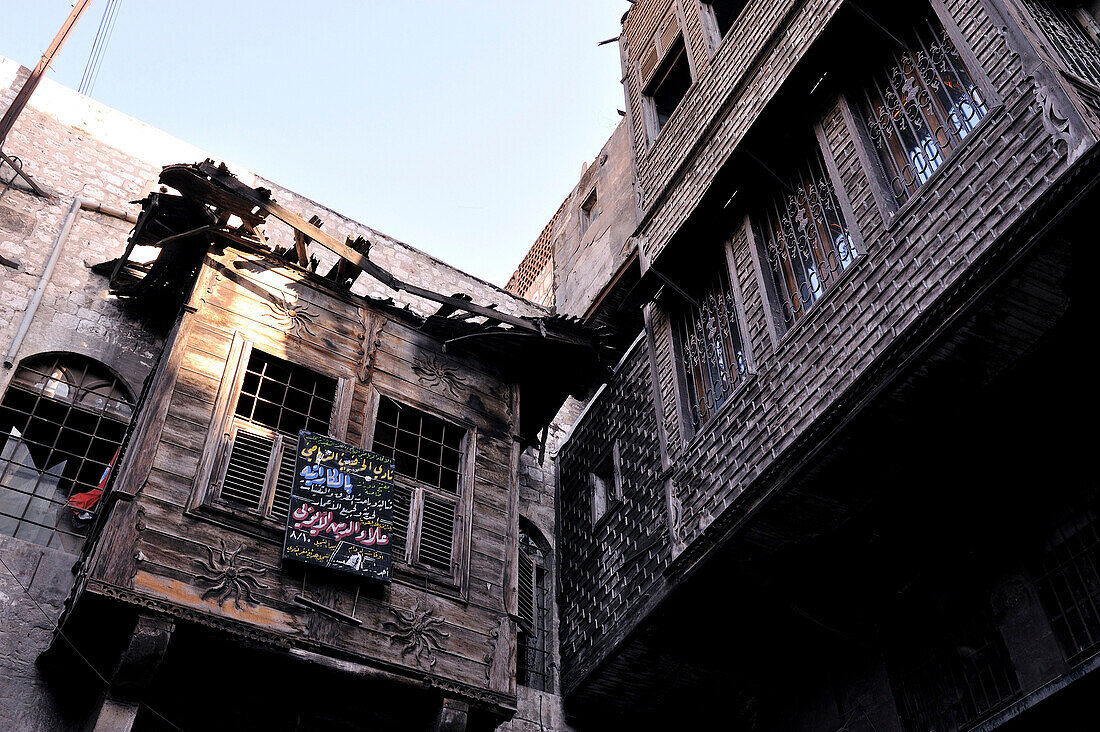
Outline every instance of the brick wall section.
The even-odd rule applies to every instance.
[[[578,182],[511,278],[508,289],[538,303],[550,306],[563,315],[583,317],[635,249],[635,242],[632,237],[638,222],[638,213],[631,139],[625,119],[618,126],[591,164],[585,166]],[[582,225],[582,206],[594,192],[596,196],[595,216],[586,229]]]
[[[669,557],[665,505],[655,413],[653,406],[647,340],[640,338],[623,359],[612,381],[598,394],[580,418],[559,455],[561,522],[560,644],[563,662],[562,687],[569,688],[577,667],[586,665],[593,657],[593,645],[628,618],[635,607],[648,596],[656,582],[660,582]],[[601,521],[593,527],[589,474],[618,442],[623,497],[620,502],[611,501]]]
[[[536,303],[549,307],[553,307],[553,237],[556,225],[568,201],[563,202],[510,278],[505,289],[512,293]]]
[[[629,132],[624,121],[620,123],[593,162],[588,166],[568,200],[559,224],[560,234],[556,239],[554,256],[555,304],[561,314],[583,317],[608,283],[633,251],[635,244],[632,237],[638,222],[635,180]],[[597,195],[596,215],[586,230],[581,229],[581,207],[594,190]]]

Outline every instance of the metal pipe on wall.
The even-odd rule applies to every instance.
[[[48,260],[40,275],[37,288],[29,303],[23,319],[3,362],[3,367],[8,370],[13,367],[16,355],[27,333],[43,297],[45,289],[52,276],[53,270],[80,210],[92,211],[136,224],[138,219],[136,215],[115,207],[87,199],[76,197],[73,201],[68,210]]]
[[[62,226],[55,241],[49,258],[39,277],[38,285],[27,307],[25,314],[18,330],[4,358],[3,365],[4,369],[11,369],[14,363],[14,359],[30,327],[32,321],[40,304],[46,288],[61,252],[82,206],[82,199],[75,197],[67,212]]]

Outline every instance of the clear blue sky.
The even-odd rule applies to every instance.
[[[578,179],[582,163],[593,159],[617,123],[623,103],[617,43],[597,47],[598,42],[618,35],[626,0],[380,0],[295,2],[290,0],[123,0],[92,97],[484,278],[502,285]],[[0,0],[0,53],[33,68],[72,7],[71,0]],[[50,78],[67,86],[78,87],[107,0],[95,0],[55,61]]]

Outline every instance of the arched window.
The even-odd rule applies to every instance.
[[[549,545],[536,528],[525,519],[521,519],[519,535],[519,613],[521,625],[518,635],[517,670],[517,684],[541,691],[551,691],[550,674],[551,650],[549,634],[550,624],[550,609],[548,564],[550,553]]]
[[[0,533],[73,552],[78,551],[97,508],[99,496],[118,455],[133,412],[133,401],[121,381],[99,362],[74,354],[43,354],[22,361],[0,403]]]

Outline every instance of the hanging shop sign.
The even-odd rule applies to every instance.
[[[386,581],[390,581],[391,563],[393,459],[353,447],[327,436],[303,431],[299,435],[294,476],[282,558]]]

